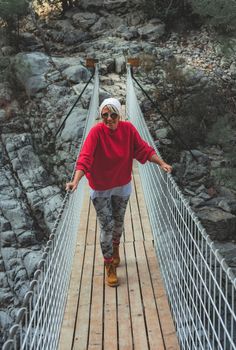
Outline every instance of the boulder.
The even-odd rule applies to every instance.
[[[27,230],[23,229],[25,230],[19,230],[19,233],[16,234],[18,243],[21,247],[31,247],[39,242],[37,241],[36,236],[36,232],[32,230]]]
[[[87,9],[92,7],[97,9],[103,8],[104,2],[104,0],[96,0],[96,2],[95,2],[92,0],[80,0],[79,5],[82,9],[87,10]]]
[[[162,139],[167,137],[168,135],[168,128],[162,128],[158,129],[155,133],[157,138],[161,138]]]
[[[115,71],[117,74],[121,74],[125,73],[126,69],[126,60],[124,56],[123,55],[121,56],[115,57]]]
[[[213,207],[217,207],[221,209],[234,215],[236,215],[236,200],[235,198],[233,199],[221,196],[217,196],[217,197],[212,198],[205,203],[206,206]]]
[[[35,35],[31,33],[25,32],[26,33],[21,33],[19,37],[20,42],[23,47],[26,47],[31,49],[31,51],[34,47],[35,51],[39,46],[42,46],[42,42],[41,44]]]
[[[129,1],[127,0],[95,0],[97,1],[89,0],[80,0],[79,5],[82,9],[86,10],[90,9],[94,11],[94,9],[97,10],[105,9],[110,11],[114,10],[118,8],[122,8],[126,6]],[[140,0],[136,0],[139,1],[140,3]]]
[[[201,81],[201,79],[205,77],[204,73],[202,70],[194,68],[191,66],[187,66],[187,65],[182,69],[182,73],[186,80],[186,83],[191,86],[191,88]]]
[[[72,45],[79,44],[90,39],[91,37],[89,33],[85,31],[79,30],[72,30],[74,31],[67,32],[62,41],[66,45]]]
[[[154,40],[158,39],[165,34],[165,25],[162,23],[155,24],[149,23],[145,25],[138,29],[138,32],[141,38],[144,39]]]
[[[46,231],[51,228],[54,220],[62,201],[60,194],[60,189],[56,186],[52,184],[52,179],[48,173],[42,165],[41,161],[35,153],[33,148],[31,136],[25,133],[26,134],[4,136],[3,138],[9,158],[12,162],[12,166],[21,185],[25,192],[25,197],[31,210],[31,213],[25,203],[14,198],[8,198],[6,193],[4,200],[0,201],[1,209],[5,217],[11,224],[12,229],[15,231],[19,243],[24,246],[37,243],[36,238],[36,233],[32,229],[34,222],[31,217],[33,213],[33,218],[37,220],[37,224],[42,227],[42,231]]]
[[[72,18],[72,23],[73,21],[74,26],[80,29],[87,30],[94,24],[95,24],[98,19],[99,18],[97,14],[89,12],[81,12],[74,14]]]
[[[134,27],[128,27],[123,24],[119,26],[116,31],[116,35],[125,39],[125,40],[129,40],[137,38],[139,35],[138,30]]]
[[[229,266],[234,268],[234,269],[236,273],[236,244],[231,242],[215,242],[214,244],[217,249],[219,249],[220,254],[224,257]]]
[[[87,111],[80,108],[74,108],[74,109],[66,121],[61,133],[59,137],[60,137],[61,142],[64,142],[77,141],[82,137],[85,124],[86,117]]]
[[[14,47],[10,46],[4,46],[1,48],[1,52],[3,56],[10,56],[15,55],[16,51],[16,49]]]
[[[143,23],[144,21],[145,20],[143,11],[134,11],[134,8],[133,11],[128,13],[127,16],[127,22],[130,26],[134,26],[135,27]]]
[[[60,70],[62,71],[69,67],[73,66],[77,66],[83,63],[83,59],[82,61],[81,57],[75,56],[77,57],[53,57],[53,60]]]
[[[68,80],[74,83],[78,83],[82,81],[83,82],[87,82],[90,76],[90,71],[89,73],[88,69],[81,65],[75,65],[77,66],[72,66],[65,69],[62,73],[66,76]]]
[[[67,31],[72,31],[74,28],[72,24],[71,25],[71,20],[67,19],[60,19],[62,20],[58,20],[54,22],[54,24],[56,29],[63,32],[64,33],[69,32]]]
[[[11,59],[11,70],[14,75],[14,78],[12,75],[12,79],[16,79],[25,89],[26,93],[30,96],[34,96],[38,92],[43,89],[47,87],[48,84],[45,78],[45,75],[48,71],[50,67],[49,58],[44,54],[40,52],[35,52],[33,53],[18,53],[15,57]]]
[[[198,217],[205,228],[207,233],[211,238],[213,240],[223,241],[236,238],[236,216],[217,208],[205,207],[201,207],[197,212]]]
[[[107,19],[103,17],[100,17],[98,20],[90,29],[92,33],[100,33],[105,30],[111,29],[112,27],[110,23],[106,21],[108,20]]]
[[[42,252],[40,251],[29,251],[24,257],[23,259],[25,267],[27,271],[28,276],[31,278],[32,278],[35,271],[39,262],[42,257]]]
[[[16,237],[14,232],[10,230],[8,231],[2,231],[1,234],[1,240],[0,240],[2,248],[3,247],[8,247],[12,246],[17,243]],[[9,224],[10,226],[10,223]]]
[[[11,102],[12,98],[12,92],[10,88],[7,83],[0,83],[0,108],[4,108]]]

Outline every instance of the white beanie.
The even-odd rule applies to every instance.
[[[105,99],[101,104],[100,107],[100,115],[101,113],[103,108],[107,105],[111,105],[114,106],[118,111],[120,115],[121,113],[121,105],[119,101],[117,99],[113,98],[109,98]]]

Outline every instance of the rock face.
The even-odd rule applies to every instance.
[[[13,58],[11,62],[11,68],[15,73],[16,77],[25,89],[28,96],[34,96],[38,92],[43,89],[47,87],[47,82],[44,76],[47,72],[49,68],[49,58],[41,52],[35,53],[20,53]]]
[[[9,135],[3,138],[3,143],[7,152],[7,154],[12,165],[13,171],[27,199],[29,205],[32,211],[37,218],[37,221],[43,229],[51,229],[58,212],[58,208],[60,208],[61,200],[60,191],[57,187],[52,185],[52,181],[49,175],[42,165],[39,159],[34,152],[31,135],[27,134],[22,134],[20,135]],[[17,215],[18,211],[16,207],[16,213],[13,212],[11,220],[19,223],[20,221]],[[12,209],[14,209],[13,205]]]
[[[229,240],[234,238],[235,240],[236,234],[236,216],[219,209],[207,207],[201,207],[197,213],[201,221],[207,232],[210,236],[212,240],[223,241]]]
[[[14,50],[4,42],[0,52],[0,70],[9,67],[13,82],[18,91],[26,92],[23,102],[17,100],[8,83],[0,82],[0,121],[1,125],[0,158],[0,241],[1,245],[0,258],[0,332],[7,330],[12,322],[43,252],[43,247],[51,230],[61,204],[64,192],[64,184],[71,174],[83,132],[87,110],[93,85],[88,86],[83,96],[70,115],[59,133],[55,136],[77,97],[72,87],[80,93],[91,75],[91,71],[84,65],[86,56],[99,59],[100,83],[100,101],[110,96],[117,96],[124,104],[126,91],[125,78],[127,57],[134,56],[143,57],[144,67],[148,69],[154,61],[157,68],[155,74],[141,72],[139,78],[150,94],[155,92],[157,85],[161,90],[167,74],[163,66],[175,57],[181,69],[188,88],[186,99],[192,94],[197,93],[206,86],[214,84],[216,73],[228,81],[236,79],[234,58],[223,58],[220,50],[214,50],[213,42],[206,33],[190,33],[191,43],[186,44],[186,37],[181,38],[178,33],[171,33],[163,44],[163,36],[166,32],[165,25],[158,19],[146,22],[139,6],[143,0],[80,0],[79,7],[67,12],[64,18],[40,23],[52,52],[53,64],[48,56],[41,52],[28,52],[41,49],[40,38],[36,38],[35,34],[24,33],[21,37],[22,52],[13,57]],[[174,175],[190,204],[199,217],[211,238],[217,241],[222,254],[229,252],[227,261],[235,265],[236,213],[236,197],[234,192],[228,189],[215,187],[211,177],[212,168],[219,168],[224,161],[222,154],[217,154],[202,148],[192,150],[195,160],[188,151],[182,152],[179,163],[174,164]],[[172,146],[171,130],[158,113],[152,111],[149,101],[137,89],[137,95],[146,117],[146,121],[158,147],[165,149]],[[168,93],[173,94],[175,86],[168,86]],[[230,240],[230,246],[226,246],[225,240]]]
[[[126,6],[131,7],[135,5],[137,5],[141,3],[141,0],[116,0],[98,0],[95,2],[91,0],[81,0],[79,4],[80,7],[85,10],[91,9],[91,10],[95,8],[99,10],[99,9],[104,8],[108,10],[116,10],[117,8],[128,7]]]

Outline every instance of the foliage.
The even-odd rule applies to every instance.
[[[152,71],[155,67],[156,61],[156,57],[153,55],[148,54],[144,53],[142,53],[139,55],[140,61],[140,65],[143,71],[147,74]]]
[[[223,147],[232,142],[233,142],[235,135],[235,131],[234,129],[235,127],[231,121],[231,117],[227,115],[223,116],[219,116],[215,123],[212,126],[208,133],[207,138],[208,143],[211,144],[215,145],[215,144],[219,145]]]
[[[143,0],[143,8],[150,19],[152,17],[158,16],[158,18],[165,19],[169,16],[170,17],[171,17],[178,14],[176,13],[179,12],[184,9],[184,8],[186,1],[182,0],[167,0],[169,1],[163,0]]]
[[[228,31],[236,29],[236,0],[143,0],[143,9],[149,19],[150,18],[157,17],[163,20],[165,23],[170,24],[175,20],[179,21],[180,18],[190,19],[192,23],[193,22],[197,22],[194,24],[200,24],[199,19],[203,19],[207,21],[214,26],[224,31]]]
[[[27,15],[27,11],[29,4],[30,0],[0,0],[0,17],[5,25],[6,25],[6,29],[7,35],[10,41],[10,43],[14,43],[15,39],[15,38],[18,34],[19,30],[19,22],[21,18]]]
[[[9,22],[13,20],[13,22],[17,19],[24,16],[27,12],[28,7],[29,5],[29,1],[27,0],[0,0],[0,17],[1,17],[3,21],[7,22],[9,26],[11,23]]]
[[[193,11],[202,17],[208,19],[211,24],[224,30],[228,31],[236,28],[236,4],[235,0],[190,0]]]
[[[219,184],[224,185],[236,189],[236,173],[235,169],[236,165],[236,156],[235,158],[236,150],[236,123],[235,118],[233,114],[227,114],[224,116],[219,116],[216,122],[212,126],[208,133],[207,137],[207,141],[209,144],[216,145],[220,146],[224,153],[224,157],[226,161],[225,167],[223,167],[214,171],[214,175],[216,180]]]
[[[73,7],[78,6],[79,2],[79,0],[37,0],[38,4],[41,5],[44,3],[49,3],[50,7],[52,5],[57,7],[61,9],[63,13],[67,11],[68,10]]]
[[[225,113],[226,100],[224,96],[222,96],[221,89],[211,85],[201,86],[201,82],[198,82],[195,88],[192,80],[199,72],[193,70],[192,79],[183,68],[183,64],[179,65],[177,61],[174,59],[163,67],[165,74],[165,84],[162,90],[159,88],[156,95],[158,100],[161,104],[161,108],[177,132],[186,143],[191,147],[195,147],[205,142],[208,131],[211,125],[216,121],[218,116]]]
[[[159,18],[166,23],[167,26],[172,26],[174,23],[183,25],[183,21],[179,21],[182,18],[190,19],[189,24],[194,24],[195,20],[192,15],[191,6],[188,0],[142,0],[142,7],[144,12],[149,19],[155,17]]]
[[[222,185],[229,188],[236,190],[236,174],[235,167],[223,167],[225,168],[220,168],[212,170],[212,174],[214,177],[217,184]],[[234,150],[235,152],[236,150],[236,149]]]

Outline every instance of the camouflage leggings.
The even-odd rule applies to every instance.
[[[119,244],[121,235],[122,235],[124,224],[124,218],[129,196],[124,197],[112,195],[111,198],[103,197],[97,197],[92,200],[96,211],[100,226],[100,242],[103,255],[105,259],[110,259],[113,254],[113,243]]]

